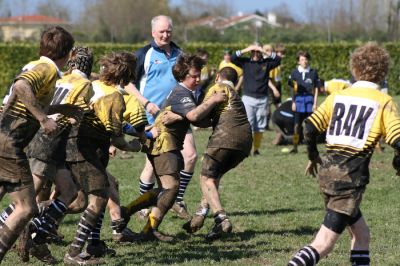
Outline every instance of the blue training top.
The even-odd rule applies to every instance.
[[[153,39],[151,43],[140,49],[135,54],[137,58],[136,77],[136,86],[142,95],[151,102],[157,104],[160,108],[164,101],[172,90],[172,89],[176,87],[178,83],[172,73],[172,69],[176,62],[177,58],[181,53],[181,49],[173,42],[170,43],[171,51],[170,57],[168,57],[165,51],[159,48]],[[153,124],[155,119],[150,113],[146,112],[148,123]]]

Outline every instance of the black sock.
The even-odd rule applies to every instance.
[[[191,179],[193,175],[193,173],[189,173],[182,170],[181,172],[180,170],[179,188],[178,194],[176,200],[176,202],[180,202],[183,201],[184,194]]]
[[[311,246],[305,246],[297,252],[297,254],[289,261],[288,266],[312,266],[317,264],[319,260],[319,253]]]
[[[350,261],[352,264],[352,266],[359,266],[363,265],[364,266],[369,266],[370,264],[369,250],[351,250]]]
[[[89,237],[88,238],[89,244],[96,245],[100,242],[100,237],[101,229],[104,217],[104,211],[102,211],[98,218],[95,226],[90,233]]]
[[[15,207],[13,204],[11,204],[0,213],[0,226],[4,225],[5,222],[11,213],[14,211]]]
[[[154,188],[155,183],[149,183],[143,182],[141,179],[140,182],[140,186],[139,190],[140,194],[141,195],[149,191]]]
[[[67,206],[61,201],[56,198],[50,205],[47,210],[43,212],[42,216],[34,218],[31,223],[35,226],[35,230],[37,233],[34,239],[35,243],[40,244],[45,243],[46,239],[49,235],[54,234],[57,229],[57,223],[61,218],[65,216],[67,210]]]
[[[76,233],[76,234],[72,243],[69,248],[68,254],[72,257],[78,256],[77,255],[81,252],[90,233],[95,226],[97,221],[97,217],[98,215],[91,210],[90,209],[86,209],[81,216]]]

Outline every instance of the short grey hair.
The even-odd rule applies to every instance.
[[[167,19],[172,29],[173,25],[171,17],[164,15],[159,15],[154,17],[153,17],[151,21],[151,27],[153,32],[154,29],[156,24],[159,20],[163,18]]]

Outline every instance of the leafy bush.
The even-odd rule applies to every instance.
[[[311,63],[312,67],[317,68],[319,72],[320,77],[326,80],[334,78],[340,78],[349,79],[350,73],[348,65],[350,54],[360,43],[338,43],[332,44],[316,43],[312,44],[308,43],[301,43],[299,44],[290,44],[286,45],[287,51],[286,56],[282,62],[283,70],[283,84],[285,85],[290,72],[296,65],[295,53],[299,50],[305,50],[309,51],[312,57]],[[37,58],[38,46],[31,44],[0,44],[0,60],[2,63],[0,66],[0,92],[3,96],[16,74],[17,74],[24,64]],[[199,42],[197,43],[189,43],[181,46],[186,52],[195,52],[199,48],[204,48],[210,53],[209,60],[210,65],[217,67],[223,56],[223,49],[228,48],[233,51],[244,48],[249,44],[245,44],[208,43]],[[388,50],[392,58],[392,63],[388,79],[391,94],[400,94],[400,82],[399,77],[400,69],[400,45],[396,43],[385,43],[384,45]],[[119,44],[97,43],[95,44],[83,44],[92,48],[94,52],[96,65],[93,71],[98,71],[98,67],[97,62],[101,56],[113,51],[135,51],[145,44]]]

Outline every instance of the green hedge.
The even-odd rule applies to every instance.
[[[350,52],[360,44],[355,43],[341,43],[337,44],[290,44],[286,45],[287,51],[286,56],[282,62],[284,85],[290,72],[296,65],[295,54],[299,49],[309,51],[312,57],[311,65],[318,69],[320,77],[326,80],[334,78],[341,78],[348,79],[350,75],[348,65]],[[38,56],[38,46],[31,44],[0,44],[0,96],[3,96],[15,76],[20,70],[22,66],[30,61],[35,60]],[[224,49],[227,48],[234,50],[245,48],[247,44],[202,43],[201,43],[191,43],[181,47],[188,52],[194,52],[199,48],[204,48],[210,53],[209,64],[217,67],[222,58]],[[392,58],[392,63],[388,79],[391,94],[400,94],[400,82],[399,78],[400,68],[400,45],[395,43],[384,43]],[[144,44],[101,44],[85,44],[93,49],[95,55],[96,65],[93,71],[98,71],[97,61],[103,55],[113,51],[134,51],[143,46]]]

